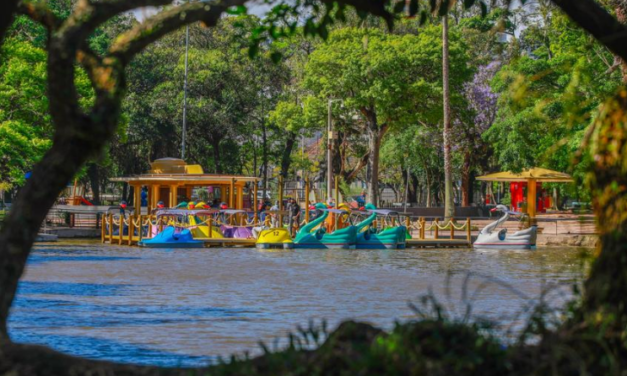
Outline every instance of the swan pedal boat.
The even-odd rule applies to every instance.
[[[537,225],[534,225],[527,229],[516,232],[510,235],[505,228],[497,231],[497,228],[509,218],[510,214],[515,215],[520,215],[521,213],[510,211],[505,205],[499,205],[490,211],[494,212],[499,211],[505,214],[496,221],[491,223],[481,230],[476,240],[473,245],[474,248],[491,249],[531,249],[536,246],[537,232]]]
[[[328,209],[325,204],[318,203],[315,208],[323,213],[318,217],[301,228],[298,232],[294,241],[294,248],[317,249],[326,249],[330,248],[349,249],[354,249],[357,241],[357,227],[352,225],[344,228],[335,230],[331,233],[327,233],[321,226],[326,220],[330,213],[338,215],[349,215],[349,211],[337,209]]]
[[[378,209],[372,204],[367,204],[366,209],[370,216],[363,221],[357,224],[358,232],[356,247],[358,249],[402,249],[406,248],[407,229],[405,226],[400,226],[385,228],[377,232],[371,226],[376,219],[378,215],[382,215],[386,217],[399,216],[398,212],[390,210]]]

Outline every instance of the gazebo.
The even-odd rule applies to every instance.
[[[145,174],[127,177],[112,178],[112,181],[128,183],[134,190],[134,205],[140,208],[142,187],[146,187],[148,195],[147,200],[148,213],[157,206],[158,201],[162,201],[166,207],[175,207],[184,198],[191,199],[193,188],[210,187],[219,200],[227,203],[230,209],[244,209],[244,187],[247,183],[254,182],[254,197],[251,205],[256,210],[257,183],[260,178],[234,175],[205,174],[200,165],[188,165],[182,159],[168,158],[155,160],[151,164],[151,169]]]
[[[526,194],[527,204],[527,212],[532,221],[535,220],[537,212],[537,187],[538,183],[569,183],[573,182],[572,177],[568,174],[542,168],[532,168],[519,173],[507,172],[500,172],[477,177],[477,180],[491,182],[513,182],[526,183],[527,190]]]

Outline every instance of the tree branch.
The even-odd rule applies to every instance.
[[[617,19],[612,16],[594,0],[551,0],[577,24],[596,38],[601,43],[614,53],[627,61],[627,28],[620,23]]]
[[[64,35],[64,38],[70,45],[80,43],[87,38],[100,26],[112,18],[118,15],[140,7],[151,6],[160,6],[170,4],[174,0],[119,0],[101,1],[97,2],[93,0],[78,0],[74,11],[64,23],[61,31]]]
[[[127,65],[135,55],[152,43],[182,26],[201,21],[207,26],[213,26],[217,23],[224,11],[230,7],[244,4],[248,0],[225,0],[221,2],[212,4],[204,3],[190,3],[170,9],[150,18],[126,33],[122,34],[110,48],[109,53],[112,56],[117,58],[123,65]]]
[[[48,7],[42,4],[37,3],[37,4],[29,2],[23,2],[18,5],[17,12],[30,18],[34,21],[41,24],[50,31],[58,29],[61,25],[63,21],[56,16]]]

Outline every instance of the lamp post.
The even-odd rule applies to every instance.
[[[184,91],[183,114],[182,136],[181,151],[181,159],[185,159],[186,137],[186,126],[187,104],[188,78],[188,61],[189,39],[189,25],[186,28],[186,34],[185,57],[185,62],[184,85]]]
[[[333,183],[333,171],[332,167],[333,149],[333,145],[334,135],[333,131],[332,110],[332,103],[336,101],[341,101],[341,99],[328,99],[328,127],[327,150],[327,198],[333,197],[332,191]]]

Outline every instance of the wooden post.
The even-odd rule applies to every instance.
[[[109,244],[112,244],[113,240],[113,214],[111,213],[108,215],[109,219],[109,235]]]
[[[529,223],[530,226],[537,224],[536,213],[537,198],[536,197],[536,186],[537,182],[536,179],[529,179],[527,182],[527,211],[530,220]]]
[[[254,221],[254,225],[257,225],[259,204],[258,201],[258,185],[256,180],[252,182],[254,183],[253,192],[254,197],[252,201],[253,202],[254,218],[253,223]],[[264,202],[265,198],[266,197],[262,198],[262,202]]]
[[[134,222],[135,216],[129,216],[128,236],[128,244],[129,246],[132,245],[133,236],[134,232]]]
[[[169,207],[172,208],[176,207],[178,205],[177,196],[177,187],[175,184],[171,184],[170,186],[169,199]]]
[[[235,179],[233,178],[231,178],[229,189],[229,199],[228,204],[229,202],[229,208],[234,208],[234,187]]]
[[[278,194],[279,206],[278,223],[278,227],[283,227],[283,215],[281,214],[283,210],[283,180],[282,176],[279,176],[278,181],[279,186],[278,187]]]
[[[77,185],[77,179],[75,179],[73,187],[72,195],[72,199],[70,200],[71,204],[69,205],[78,205],[80,204],[77,199],[76,197]]]
[[[138,241],[142,241],[143,237],[143,226],[144,218],[141,214],[139,217],[138,240],[139,239]]]
[[[147,234],[147,238],[152,238],[153,227],[152,220],[152,216],[149,212],[148,217],[148,221]]]
[[[193,190],[191,186],[184,187],[186,188],[186,197],[188,200],[192,200],[192,196]]]
[[[165,199],[160,197],[160,185],[155,185],[153,186],[152,187],[153,194],[152,198],[151,209],[153,209],[157,207],[157,203],[158,201],[162,201]]]
[[[467,218],[466,222],[467,240],[470,245],[472,242],[471,226],[471,222],[470,218]]]
[[[212,235],[213,219],[211,215],[209,216],[208,225],[208,237],[211,238],[212,238]]]
[[[339,208],[340,203],[339,200],[339,177],[337,176],[334,177],[335,192],[335,196],[336,208]]]
[[[102,218],[101,231],[101,242],[104,243],[105,243],[106,237],[106,228],[105,224],[106,220],[104,219],[107,217],[103,216]]]
[[[453,240],[455,236],[454,218],[452,218],[449,220],[450,232],[450,239]]]
[[[135,213],[133,214],[137,215],[141,214],[141,185],[134,185],[134,203]]]
[[[439,235],[439,229],[438,224],[439,226],[439,222],[438,218],[435,218],[434,222],[435,224],[435,234],[434,232],[435,239],[438,239]]]
[[[149,185],[147,187],[147,214],[150,215],[151,213],[152,208],[154,207],[152,202],[153,200],[154,193],[153,188],[153,186]]]
[[[421,224],[420,229],[420,239],[423,240],[425,239],[426,227],[426,221],[424,217],[421,217],[419,220]]]
[[[310,219],[309,200],[309,195],[310,185],[309,178],[306,178],[305,183],[305,193],[304,197],[305,205],[305,222],[309,224]]]
[[[124,216],[121,214],[120,213],[119,220],[119,229],[118,234],[119,232],[118,240],[118,244],[121,245],[122,245],[124,228]]]

